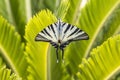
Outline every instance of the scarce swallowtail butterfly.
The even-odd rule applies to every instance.
[[[88,34],[82,30],[78,28],[77,27],[72,25],[68,23],[63,22],[59,19],[58,21],[50,25],[49,25],[40,32],[39,32],[35,38],[35,41],[39,41],[50,42],[50,44],[56,48],[57,64],[58,62],[58,50],[59,48],[62,52],[62,59],[64,63],[63,57],[64,59],[64,49],[66,46],[67,45],[71,42],[73,41],[84,40],[88,40],[89,38]]]

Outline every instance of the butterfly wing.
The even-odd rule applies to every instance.
[[[35,36],[35,41],[39,41],[50,42],[52,45],[53,46],[56,48],[57,61],[58,63],[58,49],[59,47],[62,51],[62,58],[63,60],[64,53],[64,49],[62,48],[66,47],[66,44],[67,46],[70,42],[75,41],[81,40],[85,40],[89,39],[88,34],[86,33],[82,30],[78,28],[77,27],[67,23],[63,22],[60,20],[58,20],[58,22],[52,24],[43,29],[39,34],[37,34],[36,38]],[[59,45],[60,43],[60,47]]]
[[[68,45],[70,42],[75,41],[81,40],[85,40],[89,39],[89,37],[87,33],[80,29],[75,26],[72,25],[67,23],[62,22],[62,28],[63,28],[61,37],[62,45],[61,43],[61,48],[67,47],[65,46]]]
[[[58,47],[58,40],[62,41],[61,42],[61,46],[66,46],[67,45],[72,41],[85,40],[89,39],[89,37],[87,33],[80,29],[75,26],[72,25],[61,21],[62,20],[57,20],[59,21],[50,25],[45,28],[38,34],[37,35],[35,38],[35,41],[39,41],[50,42],[54,47]]]
[[[53,24],[52,24],[43,29],[40,33],[39,32],[35,38],[35,41],[40,41],[49,42],[55,47],[59,46],[57,45],[58,39],[57,29],[57,25],[55,23]]]

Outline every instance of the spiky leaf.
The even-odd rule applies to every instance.
[[[1,57],[0,58],[0,80],[22,80],[22,78],[18,77],[19,76],[11,72],[11,70],[6,68],[6,66]]]
[[[47,56],[49,52],[48,51],[49,44],[47,43],[42,42],[38,43],[40,42],[35,42],[35,36],[44,28],[52,23],[56,21],[56,19],[54,15],[48,10],[44,10],[34,16],[33,19],[32,18],[26,27],[26,31],[25,29],[26,32],[25,37],[27,41],[26,54],[27,52],[28,56],[27,60],[29,64],[29,66],[28,70],[30,73],[28,77],[28,79],[32,79],[34,80],[38,79],[45,80],[47,79]]]
[[[25,3],[25,0],[1,0],[0,3],[0,15],[2,15],[5,19],[9,20],[7,21],[10,22],[13,26],[14,24],[14,26],[16,29],[21,35],[22,37],[24,34],[24,28],[26,27],[24,27],[27,21],[27,15],[28,17],[27,10],[27,5],[28,7],[27,3],[25,6],[26,1]],[[30,15],[30,12],[29,13]]]
[[[117,79],[117,75],[119,75],[120,65],[120,47],[119,49],[120,41],[120,35],[116,35],[118,36],[112,37],[110,38],[106,41],[100,46],[99,46],[91,51],[91,54],[89,58],[88,59],[84,59],[81,65],[79,65],[79,69],[80,67],[79,71],[81,71],[76,74],[79,76],[79,79],[84,80],[104,80],[102,79],[109,80],[117,80],[116,77]]]
[[[11,68],[14,73],[22,77],[25,77],[26,75],[25,73],[27,64],[25,59],[24,50],[24,44],[21,43],[21,39],[19,34],[15,31],[15,29],[12,25],[8,24],[8,23],[4,18],[0,16],[0,58],[1,56],[7,65],[8,66]]]
[[[68,59],[67,66],[71,74],[71,75],[76,73],[77,70],[78,72],[78,64],[80,64],[83,57],[88,57],[89,55],[89,53],[93,47],[97,47],[95,46],[99,45],[105,40],[109,37],[115,34],[115,32],[119,32],[120,28],[119,30],[120,12],[120,0],[89,0],[86,5],[81,11],[81,15],[80,15],[78,24],[76,24],[77,26],[86,32],[87,32],[90,38],[88,41],[81,41],[73,43],[71,43],[71,45],[66,49],[66,53],[65,53],[67,58],[65,59]],[[74,67],[74,71],[73,69]]]

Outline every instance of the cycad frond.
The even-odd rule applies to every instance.
[[[20,36],[15,30],[15,28],[9,24],[8,23],[4,18],[0,16],[0,49],[1,53],[0,51],[0,57],[1,55],[3,59],[7,65],[8,66],[12,69],[14,73],[22,77],[25,76],[27,63],[25,59],[24,50],[24,44],[22,44]]]
[[[119,19],[120,15],[120,9],[119,4],[120,6],[120,0],[89,0],[86,5],[81,11],[78,24],[76,24],[77,26],[87,32],[90,38],[88,41],[81,41],[73,43],[66,49],[66,55],[64,55],[68,58],[66,58],[68,62],[67,64],[68,68],[70,68],[71,73],[76,73],[76,72],[78,69],[78,64],[80,64],[83,57],[89,57],[89,54],[92,48],[97,46],[99,45],[105,40],[111,36],[112,36],[116,33],[114,32],[119,32],[120,29],[119,28],[120,22],[119,24],[120,18]],[[74,67],[74,71],[73,69]]]
[[[42,11],[34,16],[30,21],[26,27],[25,33],[25,37],[27,41],[26,52],[28,55],[27,60],[29,64],[28,71],[30,73],[28,77],[29,80],[38,80],[36,79],[46,80],[47,78],[47,59],[48,61],[47,57],[49,54],[49,50],[48,52],[49,46],[49,44],[47,43],[42,42],[38,43],[40,42],[35,42],[35,36],[44,28],[52,23],[56,21],[56,19],[54,15],[48,10],[42,10]],[[52,54],[54,54],[53,52]]]
[[[106,41],[100,46],[99,46],[91,51],[91,55],[90,56],[87,60],[85,58],[83,61],[81,65],[79,65],[80,70],[79,68],[80,73],[79,71],[77,74],[79,78],[79,79],[84,80],[118,80],[116,79],[115,79],[118,74],[119,76],[120,64],[120,46],[119,48],[120,42],[120,35],[115,36],[110,38]]]
[[[12,72],[11,70],[6,68],[6,66],[1,57],[0,58],[0,80],[22,80],[22,78],[18,77],[19,76],[13,73]]]

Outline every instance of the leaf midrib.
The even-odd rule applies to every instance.
[[[11,8],[9,0],[5,0],[6,8],[8,15],[9,13],[9,18],[12,22],[15,26],[16,25],[15,21],[13,17]]]
[[[118,27],[114,33],[112,34],[114,35],[118,34],[120,31],[120,25],[118,25]]]
[[[0,49],[2,52],[2,54],[4,58],[7,62],[8,64],[9,62],[10,67],[15,73],[15,74],[19,75],[19,73],[16,68],[14,64],[13,63],[13,62],[9,57],[7,54],[7,52],[1,44],[0,45]]]
[[[113,7],[104,18],[103,18],[101,23],[100,23],[98,28],[94,34],[92,39],[90,43],[91,44],[89,44],[84,56],[86,59],[88,57],[89,53],[94,42],[99,32],[103,26],[103,25],[108,18],[117,6],[119,5],[120,1],[118,0],[119,1],[115,3],[117,4],[113,5]]]
[[[31,5],[31,1],[30,3],[31,0],[25,0],[25,5],[26,3],[25,9],[26,7],[26,13],[27,21],[29,21],[32,15]]]
[[[120,66],[116,67],[118,68],[114,68],[116,69],[114,70],[107,76],[105,80],[110,80],[115,76],[118,74],[119,74],[120,70]]]
[[[75,12],[73,16],[72,23],[73,24],[78,24],[80,13],[81,8],[80,5],[81,7],[80,3],[81,5],[81,0],[79,0],[79,1],[74,12]],[[78,18],[77,19],[77,17],[78,17]]]

